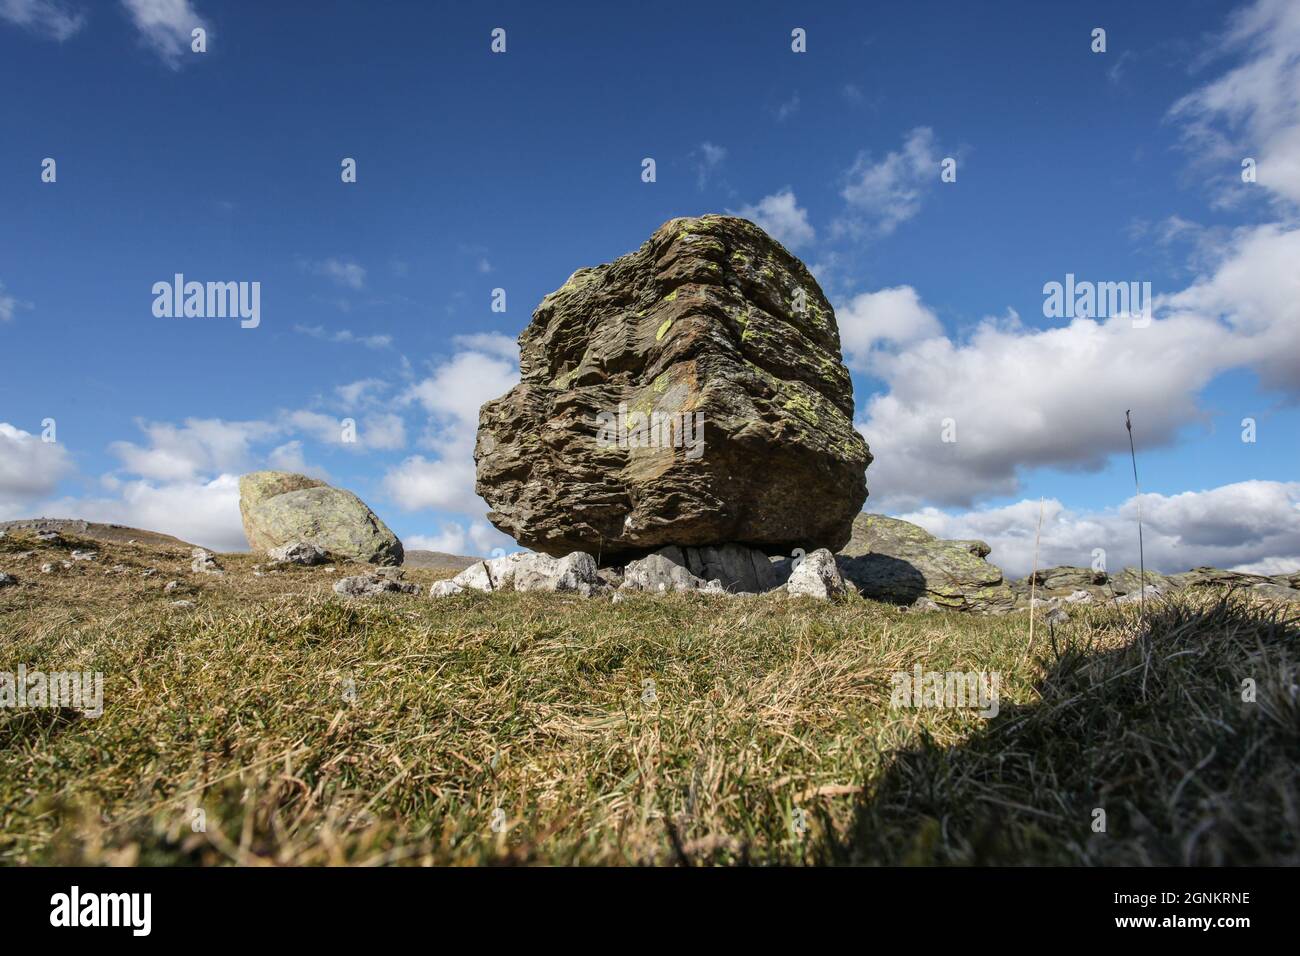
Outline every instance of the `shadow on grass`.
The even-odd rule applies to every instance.
[[[810,862],[833,864],[1032,864],[1155,865],[1297,864],[1300,827],[1300,703],[1297,698],[1297,620],[1296,612],[1225,595],[1206,599],[1182,598],[1150,608],[1145,628],[1133,621],[1125,645],[1100,652],[1084,639],[1049,647],[1039,701],[1030,706],[1007,706],[978,733],[955,748],[941,748],[929,740],[896,755],[875,788],[860,799],[849,827],[836,832],[824,816]]]

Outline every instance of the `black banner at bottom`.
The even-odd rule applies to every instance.
[[[487,931],[495,942],[516,936],[530,942],[610,931],[605,943],[666,933],[665,942],[689,926],[691,941],[698,945],[714,937],[729,948],[749,936],[764,941],[783,924],[854,932],[963,925],[992,932],[1041,930],[1072,941],[1126,936],[1200,937],[1220,943],[1262,928],[1276,933],[1292,922],[1282,911],[1293,897],[1293,872],[1285,869],[831,869],[827,870],[463,869],[0,869],[0,906],[7,942],[48,935],[97,939],[225,942],[252,938],[327,944],[371,940],[377,931]]]

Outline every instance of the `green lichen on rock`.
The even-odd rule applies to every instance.
[[[240,508],[245,534],[253,551],[264,551],[298,542],[314,544],[340,559],[388,565],[402,564],[404,553],[401,543],[391,531],[356,495],[302,475],[264,470],[245,475],[240,478]]]
[[[852,382],[842,360],[833,310],[806,267],[754,224],[734,217],[710,216],[669,220],[637,251],[592,269],[543,300],[520,338],[521,382],[511,393],[483,406],[476,449],[477,489],[491,507],[491,522],[526,546],[558,556],[579,549],[610,559],[671,544],[697,546],[742,542],[772,550],[837,548],[849,539],[853,517],[866,497],[865,470],[872,456],[853,424]],[[689,411],[699,430],[696,454],[688,456],[682,446],[638,448],[595,442],[594,417],[620,408],[643,410],[648,396],[658,411]],[[818,321],[790,319],[787,299],[791,288],[803,289]],[[557,371],[576,367],[583,372],[571,379]]]

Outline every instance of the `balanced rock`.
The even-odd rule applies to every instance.
[[[354,494],[300,474],[263,470],[240,477],[240,508],[245,534],[253,551],[266,551],[301,542],[314,545],[340,559],[383,565],[400,565],[403,559],[402,545],[392,531]]]
[[[852,539],[839,555],[838,564],[842,576],[856,586],[865,597],[909,606],[920,600],[929,600],[943,608],[1002,614],[1014,608],[1016,597],[999,568],[983,559],[989,552],[988,544],[978,541],[947,541],[938,538],[918,526],[902,520],[881,515],[863,513],[854,520]]]
[[[844,546],[866,495],[865,470],[872,456],[853,424],[853,393],[832,308],[804,265],[758,227],[743,219],[712,215],[668,221],[638,250],[605,265],[577,270],[560,289],[545,297],[519,339],[521,382],[509,393],[482,406],[476,447],[477,491],[491,505],[490,521],[525,546],[557,557],[578,550],[609,558],[637,556],[667,545],[703,547],[739,541],[772,552]]]

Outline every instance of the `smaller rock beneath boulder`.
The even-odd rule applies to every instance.
[[[191,568],[192,572],[197,573],[223,575],[224,571],[216,560],[213,554],[201,548],[195,548],[192,552],[192,559]]]
[[[624,568],[620,590],[659,593],[663,592],[705,590],[708,586],[707,582],[693,574],[680,563],[673,561],[666,552],[676,551],[680,554],[680,549],[667,548],[630,563]]]
[[[94,561],[97,557],[97,552],[80,550],[75,550],[71,552],[71,558],[75,561]]]
[[[269,549],[267,553],[272,563],[311,566],[325,563],[328,559],[328,553],[317,545],[307,542],[299,541],[286,544],[276,548]]]
[[[719,546],[678,548],[674,546],[663,547],[657,552],[675,563],[685,566],[692,575],[704,581],[718,580],[723,590],[730,592],[764,592],[779,586],[785,578],[765,552],[739,544],[732,543]]]
[[[845,583],[839,572],[834,555],[828,549],[817,549],[804,557],[794,568],[786,584],[786,590],[789,596],[828,599],[844,595],[847,590]]]
[[[170,606],[178,609],[191,608],[195,606],[195,602],[188,600],[182,599],[170,602]]]
[[[451,581],[459,587],[487,592],[504,591],[528,592],[532,591],[569,592],[589,596],[602,586],[594,558],[585,552],[573,552],[560,559],[539,553],[524,552],[478,562],[458,574]]]
[[[50,544],[57,544],[62,543],[63,539],[59,533],[55,531],[37,531],[34,536],[36,540]]]
[[[163,592],[168,594],[173,593],[180,589],[184,585],[178,580],[171,580],[164,585]]]
[[[600,585],[595,559],[585,552],[575,551],[559,559],[543,554],[533,553],[521,555],[515,565],[513,582],[514,590],[522,592],[535,591],[564,592],[575,592],[584,597],[590,596]]]
[[[18,579],[11,574],[0,572],[0,588],[14,586],[18,583]]]

